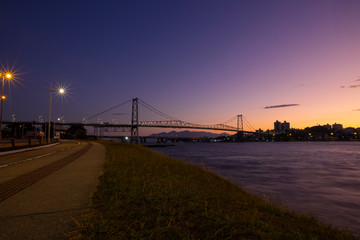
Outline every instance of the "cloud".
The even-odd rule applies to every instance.
[[[360,111],[360,109],[355,109],[352,111]]]
[[[294,88],[298,88],[303,87],[306,85],[304,84],[297,84],[299,85],[295,85]],[[360,79],[359,78],[359,80],[360,80]]]
[[[288,107],[299,106],[299,104],[283,104],[281,105],[277,105],[269,106],[265,106],[264,109],[279,108]]]
[[[360,81],[360,76],[359,78],[353,81],[353,83],[357,83],[352,85],[346,86],[343,85],[339,87],[342,88],[360,88],[360,84],[358,84]]]

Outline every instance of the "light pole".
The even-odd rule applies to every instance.
[[[52,97],[52,92],[56,92],[61,95],[65,93],[65,89],[63,88],[53,89],[52,87],[52,83],[51,81],[50,87],[50,91],[49,108],[49,114],[48,131],[48,143],[50,143],[50,134],[51,130],[50,132],[51,120],[51,113]]]
[[[9,80],[9,82],[12,78],[12,74],[10,73],[0,73],[0,74],[2,78],[2,82],[1,99],[1,106],[0,123],[0,141],[2,138],[2,123],[3,107],[3,101],[4,101],[6,97],[5,98],[4,92],[5,78]]]

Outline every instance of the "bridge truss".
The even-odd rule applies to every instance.
[[[242,115],[238,115],[227,121],[222,123],[208,125],[192,123],[178,119],[166,114],[155,108],[138,98],[134,98],[99,113],[83,119],[82,123],[56,123],[56,125],[77,125],[90,126],[94,128],[94,136],[110,136],[110,133],[115,133],[130,132],[132,142],[139,142],[139,127],[150,128],[169,128],[188,129],[211,130],[217,130],[229,132],[236,132],[241,134],[252,133],[256,132],[251,125]],[[91,120],[113,110],[130,103],[132,102],[131,121],[127,123],[91,122]],[[139,116],[139,105],[149,110],[162,118],[165,118],[165,120],[140,121]],[[28,122],[28,123],[40,125],[46,125],[44,122]],[[253,131],[244,131],[244,122],[249,128]],[[232,126],[227,123],[235,121],[237,122],[237,126]]]
[[[103,135],[110,132],[114,133],[119,132],[131,132],[131,137],[132,141],[137,142],[139,141],[139,127],[156,128],[175,128],[190,129],[213,130],[217,130],[230,132],[249,133],[254,133],[249,131],[244,131],[244,120],[252,129],[252,126],[244,119],[242,115],[238,115],[226,122],[217,124],[207,125],[192,123],[185,121],[177,119],[171,116],[166,114],[155,108],[138,98],[135,98],[115,106],[85,119],[86,123],[82,123],[85,125],[94,127],[96,135]],[[131,124],[114,124],[104,123],[98,124],[88,123],[88,121],[100,115],[113,110],[118,107],[119,107],[124,105],[132,101]],[[162,117],[167,120],[139,121],[139,105]],[[227,122],[237,120],[237,127],[227,125]]]

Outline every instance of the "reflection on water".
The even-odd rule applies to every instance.
[[[178,144],[174,147],[160,148],[156,150],[179,159],[199,165],[219,174],[257,195],[271,199],[279,203],[288,205],[290,209],[309,214],[313,214],[320,218],[322,222],[343,228],[347,227],[353,233],[360,236],[360,142],[277,142],[275,143],[198,143]]]

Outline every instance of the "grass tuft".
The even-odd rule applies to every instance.
[[[122,144],[106,141],[101,141],[106,147],[107,151],[104,171],[96,191],[93,195],[91,208],[85,217],[81,220],[77,230],[72,239],[173,239],[320,239],[357,239],[349,233],[319,223],[315,218],[296,214],[284,208],[277,207],[247,192],[225,179],[213,173],[185,162],[171,158],[138,145]]]

